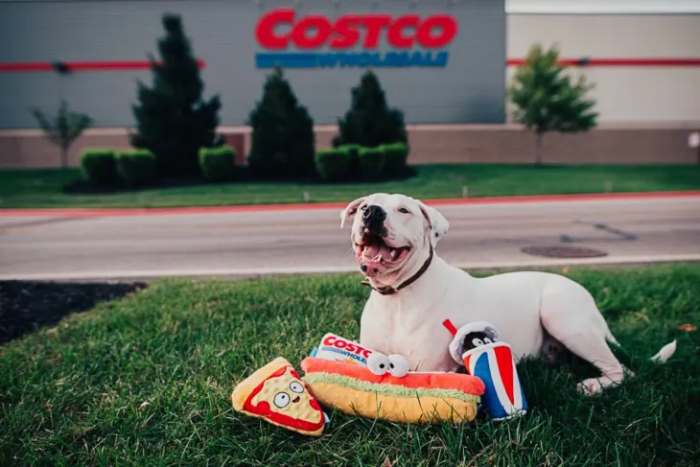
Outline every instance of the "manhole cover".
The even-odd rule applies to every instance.
[[[565,246],[530,246],[522,248],[522,252],[530,255],[557,258],[583,258],[607,256],[609,254],[604,251],[588,248]]]

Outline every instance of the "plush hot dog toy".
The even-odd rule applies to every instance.
[[[436,372],[408,372],[402,377],[389,374],[375,374],[370,368],[347,361],[334,361],[311,357],[302,360],[301,367],[305,374],[303,378],[313,393],[324,406],[335,408],[347,414],[407,423],[429,423],[449,421],[454,423],[473,420],[476,415],[478,402],[484,391],[484,384],[480,379],[464,374]]]

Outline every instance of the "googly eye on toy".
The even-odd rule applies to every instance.
[[[367,368],[374,374],[380,376],[388,374],[397,377],[403,377],[408,373],[410,365],[407,359],[403,356],[398,354],[394,354],[387,356],[379,352],[375,351],[367,358]]]
[[[393,354],[388,356],[389,362],[389,372],[392,376],[401,378],[405,376],[408,372],[410,366],[408,360],[404,356],[397,354]]]
[[[387,356],[379,352],[374,351],[367,359],[367,366],[370,371],[374,374],[380,376],[385,375],[389,370],[390,364],[391,362]]]

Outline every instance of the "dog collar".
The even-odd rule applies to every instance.
[[[375,291],[382,295],[391,295],[396,293],[400,290],[406,287],[414,282],[422,276],[431,264],[433,256],[433,250],[432,245],[430,245],[429,254],[428,258],[417,272],[405,281],[395,288],[390,286],[387,286],[376,288],[372,286],[368,279],[362,280],[362,285],[365,285],[371,288]]]

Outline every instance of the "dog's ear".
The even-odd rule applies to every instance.
[[[446,235],[449,229],[449,223],[445,217],[438,210],[419,201],[420,209],[427,222],[430,229],[430,240],[433,247],[435,247],[440,240]]]
[[[360,198],[356,199],[348,204],[345,209],[340,212],[340,227],[343,228],[345,223],[348,218],[353,216],[356,212],[359,206],[366,198],[365,196]]]

